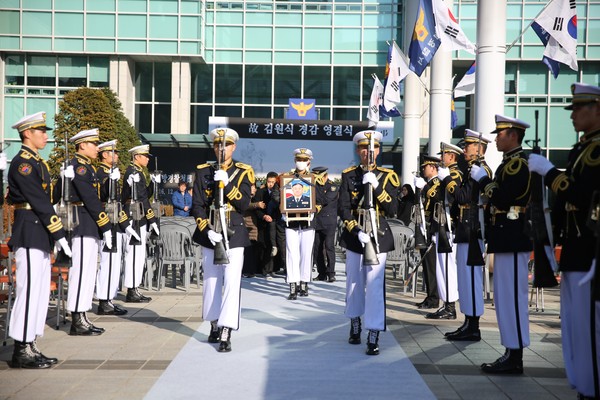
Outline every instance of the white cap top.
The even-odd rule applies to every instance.
[[[380,132],[373,130],[365,130],[359,132],[354,135],[353,140],[356,145],[369,145],[370,140],[372,136],[377,147],[382,140],[383,136]]]
[[[294,157],[296,159],[303,159],[310,160],[313,158],[313,154],[311,150],[307,148],[298,148],[293,151]]]
[[[52,128],[46,126],[46,113],[43,111],[33,114],[25,116],[18,121],[12,125],[12,128],[18,130],[18,132],[22,132],[28,129],[41,128],[48,130],[52,130]]]
[[[116,145],[117,147],[117,139],[109,141],[103,143],[98,146],[98,150],[101,152],[104,151],[108,151],[117,150]]]
[[[504,116],[496,114],[495,116],[496,128],[492,133],[497,133],[505,129],[512,128],[518,129],[525,130],[531,126],[524,121],[514,118]]]
[[[441,142],[441,148],[442,148],[444,152],[448,152],[453,153],[458,155],[463,154],[463,150],[459,147],[455,145],[443,142]],[[439,151],[441,152],[437,154],[441,154],[443,152]]]
[[[130,149],[129,152],[132,156],[139,155],[145,155],[150,156],[152,155],[148,152],[150,151],[150,146],[147,144],[143,145],[136,146]]]
[[[99,133],[97,128],[87,130],[83,130],[78,133],[70,138],[69,137],[69,142],[76,144],[82,143],[85,142],[98,142],[99,140]]]
[[[228,128],[215,128],[208,134],[212,141],[217,143],[225,139],[226,143],[236,143],[239,139],[239,135],[235,130]]]
[[[481,133],[473,130],[467,129],[465,129],[465,142],[468,143],[478,142],[481,141],[481,143],[485,143],[486,144],[491,142],[492,138],[490,134],[486,133]]]

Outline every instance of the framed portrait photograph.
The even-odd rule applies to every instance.
[[[280,209],[282,213],[307,213],[316,211],[316,194],[314,190],[314,175],[311,174],[307,175],[297,176],[294,174],[285,174],[281,176],[280,197]]]

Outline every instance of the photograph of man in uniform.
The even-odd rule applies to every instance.
[[[304,209],[311,210],[310,193],[307,191],[306,195],[304,192],[305,184],[299,180],[294,180],[290,182],[291,190],[292,195],[286,198],[286,209]]]

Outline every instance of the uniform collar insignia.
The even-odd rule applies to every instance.
[[[31,154],[32,158],[33,158],[37,161],[39,161],[40,157],[39,154],[32,149],[25,145],[22,145],[22,151],[24,151]]]
[[[519,155],[522,151],[522,147],[520,146],[519,146],[515,148],[505,153],[504,152],[503,160],[509,159]]]
[[[79,162],[86,164],[90,164],[91,163],[91,159],[84,155],[79,153],[76,153],[76,158],[77,158]]]
[[[584,134],[580,139],[580,143],[585,143],[591,140],[600,136],[600,130],[596,130],[598,131],[591,132],[587,134]]]

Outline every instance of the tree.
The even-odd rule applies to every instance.
[[[60,166],[65,159],[65,137],[69,138],[83,130],[98,128],[101,142],[117,139],[117,148],[123,156],[119,160],[119,168],[123,171],[130,162],[127,152],[131,147],[141,144],[138,134],[122,112],[122,107],[115,93],[108,88],[96,89],[83,87],[66,93],[59,105],[59,111],[56,115],[54,135],[56,142],[55,146],[50,155],[49,164],[53,174],[58,175]],[[69,143],[69,156],[74,155],[75,147]]]

